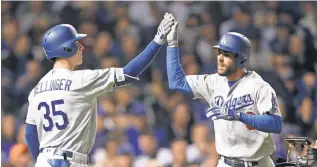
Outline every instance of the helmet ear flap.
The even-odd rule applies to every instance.
[[[242,64],[246,63],[247,59],[245,59],[241,61],[240,64]]]
[[[244,68],[246,65],[247,58],[242,54],[236,54],[235,61],[236,66],[239,68]]]
[[[68,47],[64,47],[63,50],[67,52],[72,52],[73,49]]]
[[[78,47],[74,41],[69,41],[67,42],[61,47],[63,55],[66,57],[70,57],[76,54],[76,53],[78,49]]]

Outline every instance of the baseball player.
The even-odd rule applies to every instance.
[[[76,30],[73,26],[66,24],[57,25],[49,29],[44,35],[42,39],[42,46],[46,56],[50,60],[55,63],[53,69],[46,74],[33,89],[28,97],[29,103],[28,112],[26,120],[27,125],[25,137],[32,156],[36,161],[36,167],[67,167],[69,166],[84,167],[88,166],[88,155],[94,143],[96,132],[96,121],[97,97],[107,92],[111,91],[116,87],[126,85],[137,80],[139,76],[151,62],[161,47],[166,41],[166,35],[171,29],[173,23],[172,18],[167,16],[163,19],[153,40],[145,49],[144,51],[130,62],[123,68],[114,68],[91,70],[78,70],[74,71],[74,68],[82,63],[82,53],[84,49],[79,40],[87,35],[85,34],[78,34]]]
[[[280,133],[282,126],[282,120],[276,98],[276,94],[272,87],[266,82],[255,72],[246,69],[247,61],[250,55],[251,44],[248,38],[241,34],[234,32],[225,33],[220,40],[218,45],[212,47],[218,50],[217,63],[217,73],[204,75],[189,75],[185,76],[179,58],[178,34],[177,33],[178,22],[176,21],[167,37],[168,46],[167,51],[167,67],[169,87],[174,90],[193,95],[196,99],[204,99],[208,102],[210,107],[206,113],[206,116],[214,121],[216,149],[220,157],[218,163],[218,167],[251,167],[255,166],[260,167],[273,167],[274,164],[270,156],[275,150],[275,146],[272,137],[271,133]]]

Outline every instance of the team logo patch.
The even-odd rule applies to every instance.
[[[222,40],[221,38],[221,44],[225,45],[227,42],[226,36],[223,36]]]

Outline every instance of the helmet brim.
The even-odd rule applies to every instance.
[[[220,49],[220,46],[219,45],[215,45],[213,46],[211,47],[215,49]]]
[[[223,50],[229,52],[237,54],[239,53],[234,49],[224,45],[219,44],[217,45],[212,46],[212,48],[217,49]]]
[[[87,34],[77,34],[75,39],[73,40],[75,41],[79,40],[87,36]]]

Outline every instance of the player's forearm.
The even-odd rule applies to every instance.
[[[150,64],[157,54],[161,46],[155,42],[153,40],[141,53],[127,64],[123,69],[124,74],[134,77],[138,77]]]
[[[183,92],[184,93],[191,93],[192,95],[192,90],[186,80],[185,74],[182,68],[179,58],[179,47],[167,47],[167,70],[169,87],[170,89]]]
[[[244,123],[260,131],[270,133],[280,133],[282,129],[282,119],[280,116],[276,115],[252,115],[243,113],[242,112],[239,120]]]
[[[39,154],[39,144],[37,130],[36,125],[28,124],[26,124],[26,128],[25,135],[26,142],[28,146],[30,152],[32,156],[33,160],[36,160]]]

